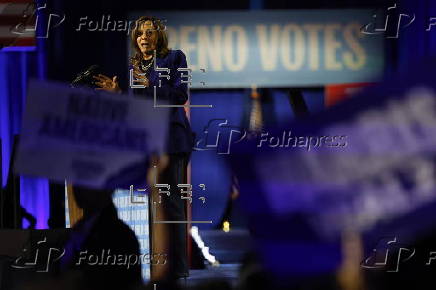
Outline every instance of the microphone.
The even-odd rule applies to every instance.
[[[97,65],[91,65],[89,68],[84,71],[79,73],[76,77],[71,83],[71,87],[76,87],[77,84],[93,85],[93,81],[92,76],[95,75],[100,66]]]

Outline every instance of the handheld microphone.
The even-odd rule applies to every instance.
[[[71,87],[76,87],[76,85],[81,84],[93,86],[93,81],[92,76],[96,74],[99,67],[98,65],[91,65],[89,68],[84,71],[79,73],[76,77],[71,83]]]

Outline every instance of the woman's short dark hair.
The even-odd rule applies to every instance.
[[[131,43],[133,54],[129,61],[133,64],[138,64],[142,59],[142,55],[141,51],[138,46],[137,42],[137,38],[139,35],[139,30],[143,24],[147,21],[151,21],[155,30],[157,31],[156,55],[161,58],[166,56],[169,52],[168,43],[168,39],[166,31],[166,27],[161,20],[155,17],[149,16],[143,16],[135,21],[135,26],[131,33]]]

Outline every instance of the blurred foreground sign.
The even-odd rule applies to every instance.
[[[19,174],[39,176],[62,182],[66,179],[75,184],[98,188],[113,188],[135,184],[135,178],[143,179],[145,183],[147,157],[152,153],[160,153],[164,151],[167,132],[168,108],[153,108],[153,102],[122,95],[117,95],[84,89],[73,89],[57,83],[30,81],[29,90],[15,169]]]
[[[298,147],[276,146],[273,139],[268,141],[274,146],[260,147],[258,142],[235,144],[243,147],[232,151],[232,164],[240,179],[242,204],[246,207],[248,213],[254,216],[260,212],[269,216],[273,219],[282,219],[298,215],[322,236],[336,236],[346,228],[366,232],[373,230],[379,224],[393,223],[401,217],[408,216],[409,224],[401,224],[402,230],[411,234],[423,226],[428,220],[420,215],[415,215],[436,201],[436,78],[430,63],[405,75],[399,76],[373,88],[368,89],[357,96],[326,111],[290,125],[286,130],[291,130],[294,136],[317,136],[327,140],[337,136],[346,136],[346,145],[338,149],[325,146],[314,148],[309,152],[304,146]],[[269,136],[283,136],[279,132],[269,132]]]

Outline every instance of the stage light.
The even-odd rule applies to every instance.
[[[225,232],[229,232],[230,230],[230,223],[229,221],[225,221],[223,224],[223,231]]]

